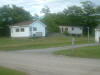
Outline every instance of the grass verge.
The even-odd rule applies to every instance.
[[[87,47],[77,48],[73,50],[72,49],[68,50],[63,50],[54,52],[54,54],[68,56],[76,57],[89,58],[99,58],[100,60],[100,46],[94,46],[92,47]]]
[[[12,38],[14,39],[8,38],[0,38],[0,51],[16,50],[33,49],[46,48],[56,47],[63,46],[67,46],[72,44],[72,37],[70,36],[59,35],[57,36],[48,37],[35,39],[21,38]],[[84,44],[88,43],[87,38],[88,37],[75,37],[75,44]],[[90,43],[93,43],[94,42],[94,38],[91,38],[90,41]]]
[[[28,75],[23,72],[20,72],[16,70],[8,69],[9,68],[0,67],[0,75]]]

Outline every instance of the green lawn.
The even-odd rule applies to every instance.
[[[60,55],[71,56],[76,57],[89,58],[99,58],[100,60],[100,46],[95,46],[91,47],[85,47],[73,49],[67,50],[58,51],[54,52],[55,54]]]
[[[7,50],[5,51],[10,50],[18,50],[29,49],[44,48],[56,47],[60,46],[64,46],[71,45],[72,37],[68,36],[60,35],[56,36],[42,38],[34,39],[17,38],[15,39],[7,38],[0,38],[0,50],[4,50],[2,51]],[[87,37],[78,37],[74,38],[76,39],[75,43],[78,44],[82,44],[89,43],[87,41]],[[94,38],[91,38],[91,42],[94,42]]]
[[[0,67],[0,75],[28,75],[23,72],[21,72],[14,70],[2,67]]]

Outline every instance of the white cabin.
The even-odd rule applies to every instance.
[[[98,44],[100,41],[100,24],[95,30],[95,40]]]
[[[68,32],[68,34],[77,35],[82,35],[83,33],[83,28],[78,26],[59,26],[60,30],[61,33]]]
[[[11,26],[10,25],[11,37],[45,37],[46,35],[46,25],[43,23],[39,21],[25,21],[27,22],[23,22],[15,24]]]

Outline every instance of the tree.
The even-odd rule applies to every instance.
[[[81,7],[75,6],[70,6],[72,7],[68,7],[68,9],[64,9],[64,11],[63,11],[65,15],[70,16],[70,15],[73,16],[71,15],[76,16],[81,16],[83,13],[83,11]]]
[[[10,33],[9,26],[10,25],[23,21],[32,20],[32,17],[29,12],[28,12],[22,8],[20,7],[18,7],[14,5],[11,7],[8,5],[6,5],[0,8],[0,29],[1,27],[0,31],[0,35],[3,36],[9,36]]]
[[[56,14],[56,22],[58,26],[63,25],[69,25],[69,21],[68,16],[67,16],[62,12],[60,12]]]
[[[67,25],[82,26],[84,28],[84,32],[87,33],[87,27],[90,27],[90,33],[92,33],[95,28],[98,24],[97,18],[95,5],[90,1],[85,1],[87,2],[82,2],[81,1],[82,5],[81,7],[77,6],[71,6],[67,8],[69,9],[64,9],[64,11],[63,12],[53,13],[48,12],[50,13],[46,13],[47,11],[47,9],[45,13],[47,14],[43,16],[45,17],[42,19],[43,22],[47,24],[49,28],[48,27],[49,31],[53,32],[57,32],[59,30],[58,26],[61,25]],[[99,12],[99,7],[98,10]]]
[[[87,1],[85,2],[81,2],[83,7],[83,12],[84,10],[83,15],[84,23],[84,27],[91,27],[90,28],[90,33],[92,33],[94,29],[98,24],[97,19],[95,13],[96,15],[96,10],[93,3],[91,1]],[[86,32],[86,28],[85,29]]]
[[[53,14],[54,13],[46,15],[45,16],[41,21],[45,23],[47,25],[47,29],[48,33],[57,32],[58,32],[59,29],[57,23],[55,22],[57,22],[56,18],[57,18],[55,13]]]
[[[50,10],[48,6],[45,6],[41,11],[41,13],[47,14],[50,13]]]
[[[96,14],[99,25],[100,23],[100,7],[99,5],[96,9]]]
[[[68,21],[69,25],[73,25],[80,26],[84,23],[81,21],[83,21],[82,17],[83,11],[81,7],[75,6],[70,6],[72,7],[68,7],[68,9],[64,9],[64,11],[63,12],[68,19],[69,23]]]
[[[45,14],[43,19],[41,21],[45,23],[47,25],[47,29],[48,33],[57,32],[58,32],[59,29],[57,23],[57,17],[55,13],[50,13],[50,10],[47,6],[40,11]]]
[[[35,20],[39,20],[39,15],[37,14],[35,14],[34,17]]]
[[[99,5],[96,9],[96,13],[99,14],[100,14],[100,7]]]

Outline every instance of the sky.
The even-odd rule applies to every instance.
[[[29,11],[32,15],[37,14],[41,16],[42,15],[44,14],[40,13],[41,9],[45,7],[46,6],[48,6],[49,7],[51,12],[54,13],[61,12],[63,9],[68,7],[74,5],[80,6],[81,5],[80,2],[86,1],[88,0],[0,0],[0,7],[2,7],[4,5],[9,5],[7,4],[12,5],[13,4],[19,6],[19,7],[23,7],[25,10]],[[89,0],[95,3],[95,5],[100,5],[100,0]]]

